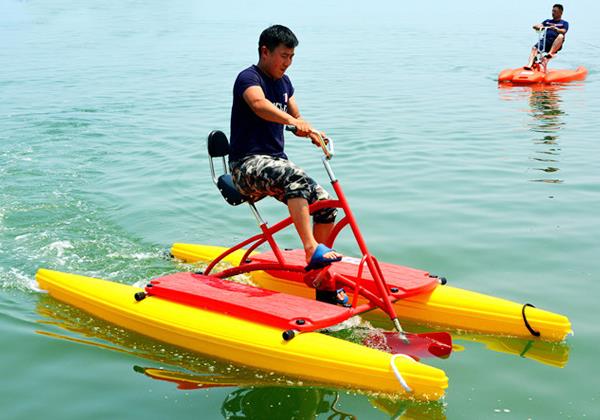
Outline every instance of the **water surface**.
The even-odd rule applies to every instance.
[[[586,82],[545,89],[517,88],[499,89],[494,79],[501,69],[524,64],[535,35],[529,25],[549,17],[551,4],[540,1],[502,5],[467,1],[444,4],[411,4],[381,1],[362,3],[306,1],[299,5],[258,2],[106,2],[90,4],[64,0],[50,3],[5,0],[0,5],[0,329],[3,337],[0,359],[4,368],[0,400],[6,418],[129,418],[148,417],[326,418],[340,411],[362,418],[387,418],[400,415],[435,418],[561,418],[594,416],[600,395],[594,357],[600,342],[597,318],[600,188],[598,129],[600,97],[598,43],[594,20],[599,6],[590,0],[568,5],[564,16],[571,24],[568,42],[553,64],[557,69],[585,65],[590,71]],[[448,359],[426,361],[445,370],[451,381],[444,403],[424,405],[313,387],[177,349],[105,323],[38,292],[33,276],[39,266],[130,283],[191,267],[163,258],[172,241],[229,245],[257,231],[247,207],[227,207],[210,181],[204,139],[211,129],[228,130],[232,83],[238,71],[255,62],[258,33],[273,22],[289,25],[301,40],[289,73],[304,117],[336,139],[335,167],[372,250],[381,260],[414,266],[447,276],[453,285],[540,306],[570,316],[576,334],[565,343],[553,345],[466,335],[455,338],[463,348]],[[287,154],[322,182],[326,182],[317,150],[290,135]],[[185,379],[226,382],[227,386],[179,390],[173,382],[150,379],[154,368],[177,371]],[[286,215],[284,206],[266,200],[259,207],[271,223]],[[336,247],[349,254],[354,248],[345,236]],[[298,246],[295,236],[283,236],[284,246]]]

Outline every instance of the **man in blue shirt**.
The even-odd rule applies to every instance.
[[[324,267],[330,263],[341,259],[341,255],[324,245],[333,227],[337,210],[333,208],[321,209],[313,214],[314,227],[310,222],[309,205],[318,200],[330,199],[329,194],[300,168],[288,160],[284,150],[284,125],[296,126],[296,136],[309,137],[314,144],[318,145],[319,138],[312,126],[302,118],[294,96],[294,87],[285,72],[291,64],[298,41],[290,29],[281,25],[273,25],[262,32],[259,39],[259,60],[257,65],[253,65],[239,73],[234,85],[231,125],[230,167],[234,184],[242,194],[255,201],[267,196],[272,196],[286,204],[305,251],[308,270]]]
[[[528,63],[524,68],[530,71],[533,66],[538,51],[542,51],[546,53],[544,57],[545,61],[553,58],[556,53],[561,50],[564,42],[565,36],[569,28],[568,21],[562,20],[563,8],[562,4],[555,4],[552,9],[552,19],[546,19],[540,24],[533,25],[533,29],[540,30],[545,27],[546,31],[545,40],[543,39],[534,45],[531,52]]]

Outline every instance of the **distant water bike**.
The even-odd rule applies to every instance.
[[[506,69],[500,72],[498,79],[498,83],[508,83],[518,85],[562,83],[576,81],[584,80],[588,72],[584,66],[579,66],[576,70],[564,69],[549,70],[547,67],[549,59],[545,57],[547,27],[543,27],[537,31],[538,35],[538,41],[537,46],[541,45],[544,47],[538,50],[532,68],[528,69],[521,67],[514,69]]]

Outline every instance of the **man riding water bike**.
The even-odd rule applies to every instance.
[[[337,212],[335,208],[320,209],[313,214],[314,228],[310,223],[309,205],[317,201],[331,199],[330,195],[301,169],[289,160],[284,152],[284,125],[296,126],[295,134],[300,137],[309,137],[314,144],[319,145],[319,135],[308,122],[302,118],[294,96],[294,87],[285,72],[291,64],[298,41],[290,29],[281,25],[273,25],[262,32],[259,39],[259,62],[239,73],[234,85],[231,119],[231,142],[229,162],[233,181],[238,190],[254,202],[266,196],[272,196],[286,204],[295,227],[304,247],[308,271],[321,268],[342,258],[340,254],[324,245],[332,230]]]
[[[561,19],[564,9],[561,4],[555,4],[552,9],[552,19],[546,19],[540,24],[533,25],[533,29],[538,30],[546,29],[545,37],[533,46],[528,63],[524,68],[527,70],[532,70],[538,51],[542,51],[546,53],[543,59],[544,62],[540,63],[544,68],[548,61],[548,60],[552,59],[562,48],[569,25],[567,21]]]

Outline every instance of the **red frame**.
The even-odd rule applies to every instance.
[[[336,223],[325,245],[331,247],[342,229],[349,224],[362,256],[358,269],[357,280],[352,280],[338,273],[333,274],[334,280],[352,290],[353,297],[348,317],[379,307],[389,315],[392,320],[398,319],[392,304],[398,299],[386,284],[382,271],[377,260],[369,251],[338,180],[333,180],[331,183],[338,198],[337,200],[324,200],[316,202],[308,207],[311,214],[320,209],[333,207],[342,209],[346,215]],[[304,272],[304,267],[287,263],[273,236],[276,233],[292,224],[291,216],[270,227],[265,223],[260,224],[261,233],[253,236],[228,249],[211,262],[202,274],[223,278],[259,270],[265,271],[270,270]],[[251,262],[248,258],[252,251],[266,242],[269,244],[278,262],[274,263],[259,263]],[[228,255],[249,245],[250,245],[240,261],[239,266],[224,270],[214,274],[210,274],[214,267]],[[365,264],[374,280],[377,290],[377,295],[361,286],[362,276]],[[365,297],[369,302],[358,306],[359,295]]]

